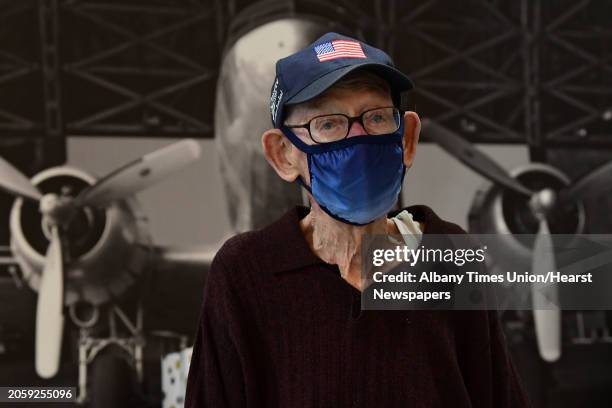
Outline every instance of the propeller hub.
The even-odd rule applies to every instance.
[[[59,199],[58,195],[52,193],[48,193],[43,196],[40,201],[40,212],[46,215],[50,215],[54,211],[58,204]]]
[[[50,223],[52,225],[67,225],[71,221],[75,214],[77,209],[73,204],[73,198],[69,196],[65,196],[52,193],[46,193],[41,199],[39,205],[39,210],[43,215],[43,219],[46,219],[46,223]]]
[[[538,219],[545,217],[554,206],[556,201],[556,195],[555,191],[549,188],[545,188],[534,194],[531,198],[529,204],[532,210]]]

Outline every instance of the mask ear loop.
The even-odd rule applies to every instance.
[[[306,184],[303,180],[301,176],[299,176],[295,181],[299,184],[312,195],[312,191],[310,187],[306,185]]]
[[[318,146],[312,146],[305,143],[289,128],[283,125],[279,128],[284,135],[289,139],[292,144],[300,150],[305,153],[311,153],[316,152]]]
[[[309,152],[311,147],[300,140],[291,129],[285,126],[280,126],[279,130],[280,129],[285,136],[289,139],[292,144],[300,150],[307,154],[309,158]],[[308,187],[300,175],[295,181],[300,185],[312,195],[312,192],[309,186]],[[307,196],[302,189],[302,201],[305,206],[309,206],[310,204]]]

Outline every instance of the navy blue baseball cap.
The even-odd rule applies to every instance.
[[[283,121],[285,105],[291,105],[305,102],[318,96],[348,74],[358,69],[366,69],[378,75],[389,83],[394,103],[399,106],[402,93],[414,87],[412,81],[405,75],[394,67],[393,61],[385,52],[353,38],[331,32],[322,36],[306,48],[285,58],[278,60],[276,64],[276,77],[273,83],[271,91],[270,107],[272,122],[275,128],[279,128]]]

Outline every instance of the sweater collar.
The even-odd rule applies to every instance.
[[[258,244],[262,253],[271,254],[271,256],[260,257],[260,260],[266,270],[273,274],[278,274],[315,265],[329,265],[312,252],[300,227],[300,220],[308,214],[310,209],[304,206],[298,205],[290,209],[279,219],[261,230],[261,239]],[[390,212],[389,216],[394,216],[405,209],[412,213],[414,221],[421,221],[425,223],[424,234],[443,234],[449,232],[448,224],[453,225],[442,220],[426,205],[414,205]]]

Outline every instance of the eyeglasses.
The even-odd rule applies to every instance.
[[[400,111],[394,107],[380,107],[363,112],[360,116],[352,117],[342,114],[334,114],[317,116],[311,119],[307,123],[300,125],[286,125],[287,128],[307,128],[310,137],[316,144],[328,143],[338,141],[346,138],[354,122],[359,122],[368,135],[380,135],[392,133],[398,130],[400,126]]]

